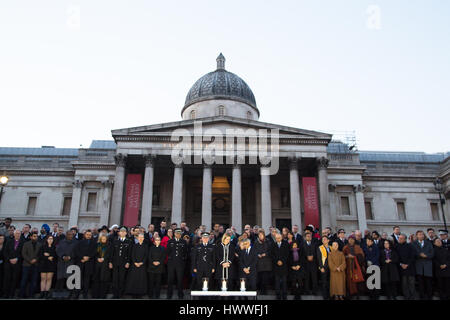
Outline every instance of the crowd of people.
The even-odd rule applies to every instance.
[[[302,295],[322,295],[324,299],[358,299],[362,295],[367,295],[372,299],[379,299],[381,294],[392,300],[402,295],[406,300],[431,299],[434,295],[446,301],[450,296],[450,256],[447,230],[439,230],[438,237],[432,228],[406,236],[396,225],[391,235],[368,230],[354,230],[348,236],[343,228],[334,233],[328,227],[320,231],[310,224],[302,232],[295,224],[292,229],[271,227],[267,232],[258,226],[246,225],[242,234],[238,234],[234,227],[227,229],[216,223],[210,231],[203,225],[191,231],[185,222],[168,224],[164,220],[157,226],[150,224],[146,230],[142,225],[129,228],[117,225],[81,230],[75,225],[66,231],[56,222],[51,226],[45,224],[39,229],[27,224],[19,231],[8,217],[0,226],[0,294],[2,298],[23,298],[38,297],[42,299],[62,297],[74,299],[91,297],[104,300],[110,292],[115,299],[129,295],[136,298],[146,297],[157,299],[161,296],[161,287],[166,287],[167,298],[171,300],[175,287],[179,299],[183,299],[185,290],[201,290],[206,287],[210,290],[240,290],[242,282],[247,290],[257,290],[259,295],[266,295],[269,290],[274,290],[278,299],[287,299],[288,293],[292,293],[295,299],[301,299]],[[381,273],[381,289],[369,289],[365,283],[370,272],[365,273],[371,265],[379,266]],[[67,288],[67,280],[72,274],[71,265],[77,265],[81,273],[81,287]]]

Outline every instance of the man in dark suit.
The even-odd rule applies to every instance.
[[[215,257],[215,246],[209,243],[210,234],[206,232],[202,234],[201,243],[196,246],[192,251],[192,259],[191,257],[192,270],[196,275],[197,283],[196,285],[198,290],[202,289],[202,284],[203,278],[208,278],[208,287],[211,288],[212,280],[212,274],[214,273]]]
[[[393,239],[394,247],[398,244],[399,237],[401,233],[400,231],[400,227],[398,226],[394,226],[393,229],[393,234],[391,235]]]
[[[239,275],[241,279],[244,278],[246,282],[246,289],[251,290],[256,290],[256,286],[257,272],[256,268],[257,262],[257,252],[250,245],[250,239],[246,239],[241,242],[240,246],[239,259]]]
[[[292,228],[292,232],[294,236],[294,239],[297,241],[298,245],[301,245],[303,241],[303,237],[299,231],[300,231],[298,225],[293,225]]]
[[[336,242],[338,243],[339,247],[339,251],[342,251],[344,247],[348,242],[345,235],[345,230],[343,229],[339,229],[337,235]]]
[[[287,300],[287,284],[288,266],[289,250],[289,246],[287,242],[283,240],[281,234],[277,234],[275,238],[276,242],[271,244],[270,251],[270,256],[272,260],[273,264],[273,271],[275,278],[275,286],[277,297],[280,301],[280,299]]]
[[[379,250],[383,250],[384,248],[384,240],[383,242],[380,238],[380,234],[376,230],[372,232],[372,239],[374,243],[379,249]]]
[[[112,271],[112,277],[113,293],[115,299],[120,298],[124,291],[125,287],[125,283],[127,272],[130,266],[132,244],[131,240],[127,238],[127,231],[126,227],[121,227],[119,231],[118,238],[114,239],[108,249],[107,254],[107,259],[109,267]]]
[[[161,239],[163,239],[163,237],[167,235],[167,225],[166,221],[162,220],[160,224],[160,228],[158,229],[158,233]]]
[[[95,270],[95,256],[97,252],[97,242],[93,238],[91,230],[87,230],[84,234],[83,239],[78,242],[75,248],[76,263],[80,267],[82,280],[81,283],[81,289],[83,293],[83,296],[86,300],[88,297],[88,292],[90,285],[91,279],[94,274]],[[80,292],[76,291],[75,300],[79,297]]]
[[[181,229],[177,228],[174,232],[174,238],[170,239],[168,242],[166,249],[168,259],[167,264],[168,285],[167,290],[167,298],[170,299],[172,298],[173,289],[173,285],[175,280],[178,291],[178,298],[183,300],[183,278],[187,260],[188,256],[188,245],[186,241],[181,238],[182,233]]]
[[[439,236],[442,243],[442,247],[447,249],[448,251],[450,248],[450,241],[448,239],[448,231],[446,230],[439,230]]]
[[[401,279],[401,284],[403,295],[406,300],[414,300],[416,295],[415,284],[415,267],[416,253],[414,249],[411,244],[407,243],[407,238],[405,234],[401,234],[399,237],[399,241],[395,249],[397,251],[399,258],[399,268]]]
[[[14,238],[9,240],[5,243],[4,256],[5,265],[4,268],[4,285],[3,292],[5,298],[14,298],[16,289],[18,283],[21,270],[22,266],[22,249],[24,241],[21,238],[21,230],[14,230]]]
[[[26,223],[22,229],[22,233],[21,238],[22,242],[28,241],[32,238],[30,238],[31,234],[31,225]]]
[[[431,242],[425,239],[425,235],[423,231],[420,230],[416,232],[417,240],[412,243],[412,245],[416,252],[415,270],[419,285],[419,290],[420,298],[426,300],[431,300],[432,296],[432,287],[433,265],[434,250]]]
[[[304,240],[302,245],[302,249],[304,253],[305,279],[305,291],[314,295],[317,293],[318,287],[318,276],[317,271],[318,273],[317,252],[317,244],[313,241],[311,232],[306,232]]]

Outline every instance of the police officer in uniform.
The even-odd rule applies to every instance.
[[[179,228],[175,228],[174,233],[175,237],[169,240],[166,248],[167,252],[168,259],[167,263],[168,281],[167,298],[170,299],[172,298],[173,288],[173,284],[176,278],[176,282],[178,290],[178,295],[179,299],[183,299],[183,280],[184,270],[186,262],[187,256],[187,244],[185,240],[181,238],[182,234],[182,230]]]
[[[213,244],[209,244],[210,233],[204,232],[201,239],[201,243],[196,246],[192,251],[192,267],[193,271],[196,275],[197,283],[197,288],[200,289],[202,288],[203,279],[208,277],[208,286],[209,288],[212,281],[212,274],[214,273],[215,253],[215,247]]]
[[[127,233],[127,228],[123,226],[119,229],[118,237],[113,240],[111,244],[107,253],[107,260],[109,264],[109,268],[112,269],[113,291],[114,299],[120,298],[124,291],[125,287],[126,274],[130,266],[130,260],[132,243],[131,240],[126,237]]]

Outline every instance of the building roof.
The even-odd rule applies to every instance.
[[[443,162],[446,158],[450,156],[450,152],[430,154],[423,152],[419,152],[377,151],[355,151],[349,150],[349,145],[338,141],[332,141],[327,148],[327,153],[337,153],[341,154],[346,153],[358,153],[361,162],[393,162],[436,163]]]
[[[196,81],[189,91],[186,97],[185,104],[182,111],[190,105],[202,101],[214,99],[226,99],[238,101],[248,104],[256,110],[259,115],[259,110],[257,109],[254,95],[252,91],[245,81],[235,74],[225,70],[225,58],[221,53],[217,59],[217,69],[214,71],[206,74]]]
[[[92,149],[116,149],[116,143],[112,140],[93,140],[89,148]]]

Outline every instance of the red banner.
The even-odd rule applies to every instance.
[[[134,226],[138,224],[139,211],[140,207],[141,187],[142,181],[141,174],[128,174],[126,181],[126,189],[125,208],[123,220],[123,225],[130,227]]]
[[[303,189],[304,197],[304,220],[305,226],[312,224],[315,228],[319,228],[319,213],[317,185],[315,177],[303,177],[302,180]]]

